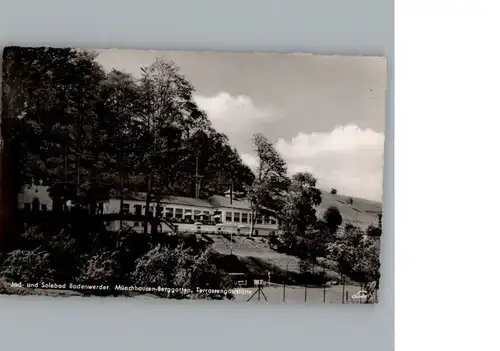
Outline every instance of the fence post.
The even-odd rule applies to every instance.
[[[307,283],[306,281],[305,288],[304,302],[307,302]]]
[[[349,298],[348,291],[346,291],[345,294],[346,303],[348,303]]]
[[[286,268],[286,274],[284,278],[283,279],[283,302],[285,302],[286,298],[285,292],[286,288],[286,279],[288,279],[288,267],[289,263],[287,263]]]
[[[345,300],[345,287],[343,274],[341,272],[341,276],[342,290],[342,304],[344,304]]]
[[[323,303],[327,302],[326,301],[326,281],[327,283],[326,276],[326,269],[327,268],[323,267],[323,281],[324,279],[323,286]]]

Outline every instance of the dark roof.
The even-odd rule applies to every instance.
[[[230,199],[226,197],[218,195],[215,195],[211,197],[210,196],[209,200],[215,208],[216,207],[234,208],[239,209],[250,209],[250,204],[248,200],[237,200],[233,199],[232,204],[231,203]]]
[[[206,207],[211,208],[213,207],[209,200],[205,199],[192,198],[184,197],[177,197],[173,196],[165,199],[162,201],[172,204],[183,205],[201,207]]]
[[[160,201],[163,203],[167,203],[177,205],[200,207],[212,208],[213,206],[209,200],[205,199],[194,198],[174,196],[169,196],[161,199]],[[127,193],[123,196],[125,200],[146,201],[146,193]],[[112,192],[111,195],[112,198],[119,198],[120,196],[119,192]],[[158,200],[152,199],[151,203],[154,203]]]

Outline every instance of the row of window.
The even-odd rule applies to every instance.
[[[227,211],[225,214],[225,222],[244,223],[250,223],[252,217],[248,214],[250,213],[242,212],[243,213],[237,212],[231,212]],[[258,218],[256,222],[258,224],[276,224],[276,220],[272,218]]]
[[[161,217],[181,219],[210,219],[210,211],[195,210],[189,209],[175,208],[159,206],[150,206],[150,212],[156,217]],[[133,205],[133,213],[137,215],[145,214],[146,210],[146,205]],[[121,211],[123,213],[131,213],[131,206],[127,203],[123,203]]]
[[[210,211],[195,210],[189,209],[177,208],[158,206],[151,206],[150,210],[154,216],[179,219],[192,219],[197,220],[206,219],[210,219]],[[244,223],[250,223],[251,217],[249,213],[245,212],[235,212],[225,211],[225,222]],[[270,224],[275,225],[277,221],[273,218],[258,218],[256,224]],[[145,213],[145,205],[134,205],[134,209],[133,213],[139,215]],[[130,204],[124,202],[122,209],[122,213],[130,213],[131,209]]]

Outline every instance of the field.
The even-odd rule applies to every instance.
[[[333,303],[337,304],[342,303],[342,286],[340,285],[325,288],[325,289],[316,287],[312,288],[308,288],[293,286],[281,286],[277,285],[275,286],[262,288],[263,293],[267,299],[267,303],[283,303],[283,292],[285,292],[285,303],[314,304]],[[345,285],[345,291],[348,298],[348,303],[359,303],[359,301],[353,301],[351,297],[361,289],[358,287]],[[242,302],[246,301],[253,295],[240,294],[235,296],[235,300]],[[259,302],[257,293],[249,302],[255,303]],[[262,293],[260,297],[260,302],[265,303],[266,301]],[[248,288],[252,293],[256,292],[257,288]]]
[[[378,214],[382,214],[382,204],[377,202],[359,198],[352,198],[353,202],[351,206],[348,202],[349,197],[341,195],[333,195],[322,190],[322,201],[317,210],[318,216],[321,217],[328,207],[335,206],[338,208],[343,218],[344,222],[354,223],[363,228],[365,228],[372,224],[373,225],[378,225]]]

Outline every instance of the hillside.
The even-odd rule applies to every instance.
[[[197,237],[211,244],[212,248],[222,255],[218,262],[218,266],[227,272],[242,273],[249,273],[264,277],[267,277],[267,273],[271,272],[274,282],[284,278],[293,280],[297,282],[301,281],[300,258],[275,251],[269,247],[268,238],[256,238],[243,236],[213,235],[208,235],[202,234]],[[329,270],[324,270],[330,280],[338,280],[339,276],[336,272]],[[311,272],[321,273],[323,269],[316,266]]]
[[[222,260],[219,264],[228,272],[252,273],[265,276],[269,272],[273,272],[273,277],[288,277],[295,276],[294,280],[300,279],[300,258],[278,252],[270,248],[267,238],[252,238],[241,236],[198,235],[199,238],[210,243],[213,248],[222,255]],[[370,225],[378,225],[378,216],[382,211],[382,204],[364,199],[352,197],[352,206],[348,202],[349,196],[339,195],[334,195],[322,190],[322,202],[316,209],[320,218],[329,207],[334,206],[338,208],[343,218],[343,223],[350,223],[355,224],[362,228],[366,228]],[[328,270],[325,272],[330,280],[338,280],[340,276],[335,272]],[[321,270],[320,266],[315,269]]]
[[[365,228],[371,224],[378,225],[378,214],[382,213],[382,204],[380,203],[364,199],[352,197],[353,201],[352,206],[348,204],[349,196],[339,195],[333,195],[326,191],[322,191],[322,203],[317,207],[318,216],[321,217],[328,207],[334,206],[338,208],[343,218],[344,223],[357,223],[360,227]]]

